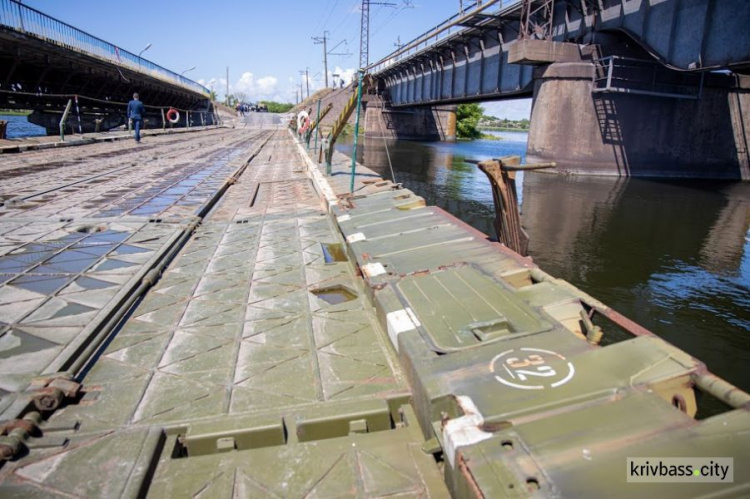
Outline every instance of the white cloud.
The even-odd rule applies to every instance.
[[[256,79],[252,72],[244,72],[236,83],[230,86],[230,92],[241,92],[245,93],[250,101],[267,100],[277,100],[279,93],[277,86],[279,80],[273,76],[266,76]]]
[[[351,82],[356,78],[357,69],[352,68],[343,69],[337,65],[333,71],[329,73],[334,74],[338,74],[340,79],[344,79],[345,85]]]
[[[273,76],[265,76],[258,78],[251,72],[247,71],[242,73],[239,79],[234,82],[230,81],[229,88],[229,94],[240,92],[244,93],[248,101],[253,102],[263,100],[269,100],[281,102],[288,102],[290,92],[280,87],[278,79]],[[224,101],[227,87],[227,80],[224,78],[218,78],[214,77],[209,79],[199,79],[198,83],[216,91],[218,100]],[[291,89],[291,85],[287,86]],[[292,80],[290,77],[290,84]]]

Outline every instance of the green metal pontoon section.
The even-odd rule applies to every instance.
[[[0,288],[0,314],[6,325],[0,341],[1,417],[3,425],[0,495],[5,497],[517,497],[746,496],[750,491],[750,397],[709,373],[705,365],[563,281],[557,279],[399,185],[381,179],[364,167],[357,168],[354,193],[349,195],[349,159],[336,154],[328,178],[288,131],[216,130],[199,149],[164,143],[152,152],[136,151],[125,164],[88,174],[75,169],[28,170],[25,184],[45,176],[44,189],[4,190],[1,217],[4,283]],[[734,483],[626,484],[627,456],[710,456],[734,458]],[[697,410],[709,394],[727,406],[707,417]],[[72,211],[69,219],[59,220],[63,206]],[[141,178],[149,164],[154,178]]]

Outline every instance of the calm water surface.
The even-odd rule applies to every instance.
[[[530,254],[538,265],[550,274],[568,281],[705,362],[711,371],[750,392],[750,183],[696,182],[565,176],[531,172],[519,178],[519,196],[522,200],[523,224],[530,237]],[[440,206],[485,233],[492,234],[494,211],[491,189],[485,175],[465,159],[486,159],[510,154],[525,155],[526,133],[496,132],[503,140],[450,143],[426,143],[391,141],[387,143],[396,180],[425,198],[429,204]],[[358,160],[385,177],[391,178],[384,140],[370,138],[358,152]],[[352,146],[344,139],[336,148],[350,156]]]
[[[45,128],[29,123],[26,116],[4,115],[0,113],[0,120],[8,121],[7,138],[16,138],[38,136],[42,136],[46,135]]]

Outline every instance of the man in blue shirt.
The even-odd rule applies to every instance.
[[[127,110],[127,117],[133,124],[135,131],[135,139],[136,143],[140,143],[140,130],[144,113],[145,113],[144,105],[139,99],[139,94],[134,92],[133,99],[128,103]]]

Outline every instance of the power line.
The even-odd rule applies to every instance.
[[[379,25],[373,30],[372,34],[373,36],[379,32],[392,21],[404,10],[407,8],[413,8],[413,6],[409,4],[405,4],[396,10],[387,18]]]
[[[336,0],[333,5],[328,15],[325,20],[322,24],[322,28],[326,28],[328,23],[336,9],[337,6],[340,0]]]
[[[335,34],[344,24],[346,24],[349,19],[355,11],[356,6],[359,2],[359,0],[355,0],[351,7],[347,9],[347,13],[346,15],[337,26],[337,27],[332,30],[331,29],[331,34]]]
[[[321,9],[320,10],[321,13],[328,11],[328,17],[331,17],[330,16],[333,11],[333,9],[329,9],[332,0],[327,0],[325,6]],[[325,27],[323,20],[326,16],[322,14],[319,18],[314,31],[316,31],[322,27]],[[338,0],[336,0],[337,4]]]

